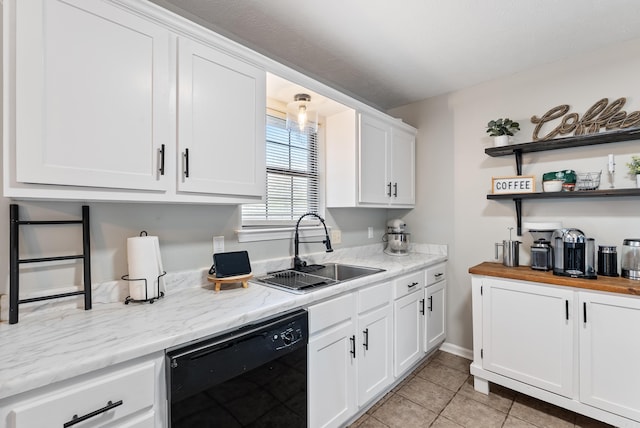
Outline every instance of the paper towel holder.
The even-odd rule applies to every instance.
[[[163,273],[157,277],[157,291],[158,293],[156,297],[149,298],[148,295],[147,282],[147,278],[135,279],[131,279],[128,274],[121,277],[122,280],[129,281],[144,281],[145,291],[145,299],[133,299],[130,295],[125,298],[124,304],[129,304],[130,302],[139,303],[149,302],[151,304],[163,297],[164,297],[164,292],[160,291],[160,278],[166,275],[166,271],[163,271]]]
[[[127,281],[144,281],[145,299],[133,299],[130,295],[125,298],[124,304],[129,304],[130,302],[139,303],[149,302],[151,304],[160,298],[164,297],[164,292],[160,291],[160,278],[166,275],[166,271],[162,271],[164,272],[157,277],[157,296],[149,299],[148,293],[147,282],[147,278],[133,279],[129,278],[129,275],[123,275],[120,279]],[[141,230],[139,237],[148,236],[148,232],[144,230]]]

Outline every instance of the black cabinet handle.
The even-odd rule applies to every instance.
[[[397,182],[395,182],[393,188],[394,186],[394,197],[397,197],[398,187],[398,186]]]
[[[159,172],[161,176],[163,176],[165,172],[165,144],[162,144],[160,150],[159,148],[160,158],[160,165]]]
[[[568,300],[565,300],[565,311],[566,319],[568,322],[569,318],[569,304]]]
[[[387,186],[388,186],[387,196],[391,197],[392,193],[391,192],[392,183],[390,181]]]
[[[433,310],[433,296],[429,296],[429,308],[428,308],[431,313]]]
[[[437,279],[444,275],[444,273],[440,272],[441,273],[437,273],[434,275],[435,279]]]
[[[584,323],[587,323],[587,307],[586,302],[583,302],[583,315]]]
[[[184,155],[184,175],[187,179],[189,176],[189,150],[190,149],[186,148],[183,157]]]
[[[423,299],[421,299],[420,302],[421,305],[420,312],[422,315],[425,315],[425,300]]]
[[[120,400],[116,402],[108,401],[106,406],[100,409],[94,411],[82,416],[74,415],[71,420],[63,424],[63,428],[70,427],[93,417],[97,416],[123,404],[123,400]]]
[[[406,285],[409,287],[407,288],[412,288],[416,286],[417,284],[418,286],[418,282],[413,282],[413,283]]]
[[[356,358],[356,350],[355,339],[355,335],[354,335],[350,338],[351,344],[351,348],[350,352],[351,354],[354,359]]]
[[[363,345],[365,350],[368,350],[368,345],[369,347],[368,340],[368,328],[367,328],[363,331],[364,339]]]

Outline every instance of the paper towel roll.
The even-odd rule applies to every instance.
[[[127,239],[127,246],[130,298],[137,300],[142,300],[154,298],[159,296],[158,290],[164,291],[164,287],[163,278],[158,277],[164,273],[163,269],[158,238],[157,236],[141,236],[137,237],[132,237]],[[145,286],[144,279],[146,279],[146,291]]]

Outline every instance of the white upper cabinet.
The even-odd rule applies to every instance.
[[[326,198],[328,207],[361,207],[412,208],[415,203],[415,140],[416,130],[408,125],[394,119],[352,110],[327,117],[326,135],[327,181]]]
[[[16,181],[26,183],[93,186],[125,189],[164,190],[168,185],[160,170],[162,144],[169,145],[169,32],[160,26],[101,1],[91,0],[28,0],[15,2],[15,70],[9,69],[15,80],[15,137]]]
[[[123,3],[100,0],[7,0],[5,4],[4,36],[9,47],[5,60],[5,79],[16,91],[9,93],[5,111],[4,174],[4,195],[8,197],[126,201],[229,203],[260,202],[265,192],[265,148],[266,72],[250,62],[256,55],[147,2],[133,0]]]
[[[180,155],[178,189],[182,191],[235,195],[261,196],[265,189],[265,121],[266,103],[265,72],[254,66],[231,57],[211,47],[180,37],[178,43],[178,143]]]

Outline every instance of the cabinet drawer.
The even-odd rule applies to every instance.
[[[426,269],[426,285],[428,286],[446,279],[446,263],[441,263]]]
[[[45,394],[15,404],[11,410],[9,419],[14,423],[9,428],[32,428],[42,426],[43,421],[47,420],[47,426],[61,427],[75,418],[80,418],[95,412],[95,416],[88,418],[77,426],[88,427],[97,427],[112,423],[143,409],[153,407],[155,386],[154,377],[155,368],[153,362],[147,362],[127,368],[122,369]]]
[[[353,316],[355,304],[354,298],[354,293],[350,293],[312,306],[308,308],[309,324],[309,334],[311,335],[317,332],[346,321],[350,320]]]
[[[391,293],[392,288],[390,283],[386,282],[380,284],[374,285],[358,291],[358,313],[360,314],[375,308],[389,304],[392,298]]]
[[[394,299],[397,299],[401,297],[420,290],[424,287],[424,271],[419,271],[414,273],[403,276],[399,278],[394,281]]]

